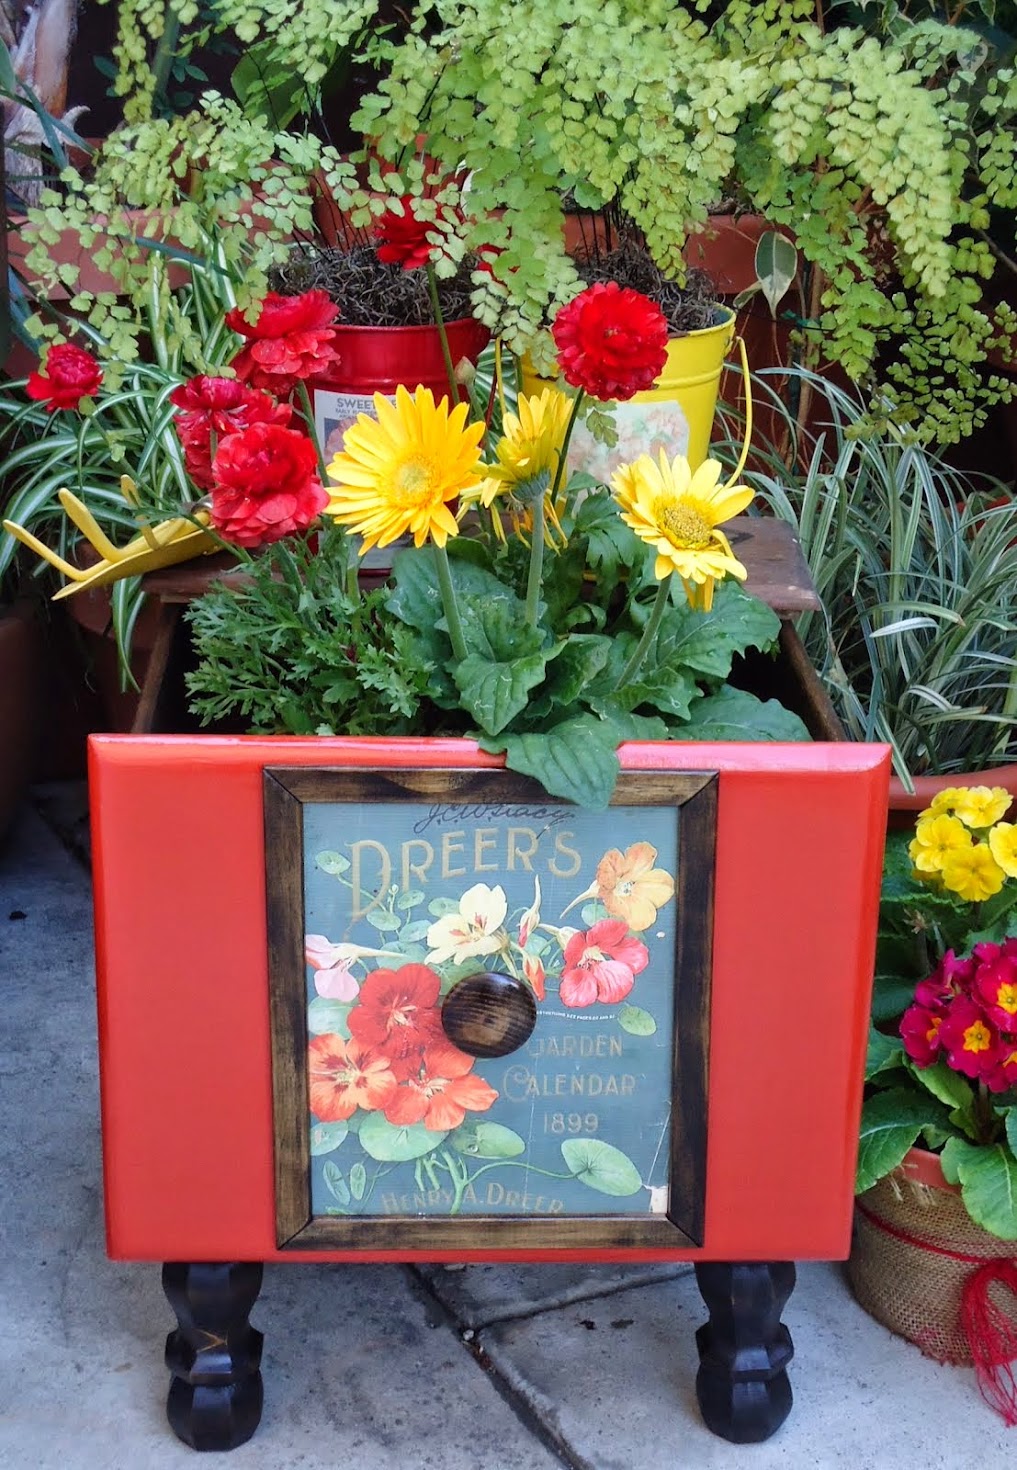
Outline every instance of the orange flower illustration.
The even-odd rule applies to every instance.
[[[387,1121],[398,1126],[409,1126],[421,1123],[430,1131],[445,1131],[456,1128],[463,1123],[467,1111],[487,1111],[499,1095],[483,1078],[472,1074],[474,1059],[446,1041],[437,1041],[426,1048],[417,1075],[402,1083],[390,1098],[384,1110]]]
[[[675,896],[675,880],[666,870],[654,867],[658,850],[648,843],[640,842],[630,846],[624,854],[618,849],[608,850],[598,865],[594,883],[567,906],[562,915],[588,898],[600,898],[611,916],[625,920],[631,929],[638,932],[647,929],[656,921],[658,909]]]
[[[387,1058],[372,1051],[353,1038],[347,1042],[335,1033],[326,1033],[313,1038],[309,1044],[309,1094],[311,1111],[323,1122],[343,1121],[351,1117],[358,1107],[372,1110],[384,1108],[398,1085]]]

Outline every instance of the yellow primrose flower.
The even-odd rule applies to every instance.
[[[998,822],[988,834],[988,845],[994,860],[1008,877],[1017,878],[1017,824]]]
[[[948,855],[943,865],[941,875],[945,887],[967,901],[980,902],[999,892],[1004,882],[1004,873],[995,861],[988,847],[982,842],[966,848],[957,848]]]
[[[971,828],[987,828],[999,820],[1010,807],[1013,797],[1002,787],[973,786],[948,788],[933,798],[929,811],[938,814],[950,812]]]
[[[712,605],[714,582],[730,575],[744,581],[747,571],[734,555],[726,537],[717,527],[746,508],[752,499],[752,490],[742,485],[719,484],[722,465],[709,458],[693,472],[684,456],[676,456],[670,463],[662,449],[656,464],[647,454],[639,457],[634,463],[620,468],[610,480],[624,522],[656,550],[655,575],[660,581],[675,571],[681,579],[691,606],[708,611]]]
[[[448,537],[457,534],[457,521],[446,504],[477,483],[483,423],[467,424],[468,406],[461,402],[450,411],[447,397],[436,404],[431,390],[418,386],[413,396],[400,385],[394,407],[382,393],[374,394],[375,417],[362,413],[344,435],[342,452],[335,454],[328,472],[334,483],[325,512],[363,538],[362,554],[376,545],[384,547],[410,532],[418,548],[430,537],[442,549]]]
[[[909,845],[908,852],[914,866],[920,875],[940,873],[947,859],[955,852],[969,848],[974,844],[969,830],[955,817],[950,815],[926,816],[920,817],[916,825],[916,835]]]

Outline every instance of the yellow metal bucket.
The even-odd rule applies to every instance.
[[[582,423],[577,425],[570,447],[569,464],[572,471],[584,471],[605,482],[615,469],[645,453],[655,458],[661,448],[670,456],[685,455],[693,470],[707,458],[722,368],[735,336],[735,313],[727,307],[715,305],[715,324],[669,340],[665,368],[652,388],[612,407],[619,441],[613,449],[597,442]],[[552,381],[537,376],[525,358],[521,366],[521,393],[538,393]]]

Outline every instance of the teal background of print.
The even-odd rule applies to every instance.
[[[564,1215],[650,1212],[652,1186],[656,1213],[666,1209],[672,1080],[676,900],[671,898],[639,938],[649,950],[649,962],[622,1003],[568,1009],[557,997],[562,948],[549,937],[542,958],[548,973],[546,999],[539,1003],[535,1031],[520,1050],[501,1058],[477,1059],[473,1070],[500,1094],[488,1111],[467,1113],[465,1124],[448,1135],[411,1128],[406,1144],[420,1155],[400,1161],[373,1157],[358,1136],[368,1115],[359,1110],[348,1124],[322,1124],[311,1115],[311,1198],[313,1215]],[[540,879],[542,922],[583,929],[607,915],[601,904],[586,902],[560,915],[594,880],[597,864],[607,851],[645,841],[657,850],[655,865],[677,878],[678,809],[667,807],[614,807],[601,814],[561,806],[308,803],[303,806],[305,932],[379,949],[398,949],[401,959],[370,959],[352,969],[360,981],[374,968],[427,962],[426,929],[476,883],[503,887],[509,907],[505,926],[514,938]],[[316,996],[313,968],[307,967],[309,1032],[347,1035],[348,1006]],[[518,1147],[491,1124],[512,1130],[526,1146],[507,1159],[491,1153]],[[443,978],[442,995],[461,972],[448,964],[433,966]],[[498,966],[493,957],[471,960],[462,970]],[[362,896],[355,907],[352,883],[358,878]],[[621,1150],[631,1167],[620,1166],[612,1151]],[[376,895],[386,901],[364,914]],[[403,843],[410,865],[404,873]]]

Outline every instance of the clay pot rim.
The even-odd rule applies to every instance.
[[[889,806],[890,811],[922,811],[940,791],[957,786],[1003,786],[1017,797],[1017,762],[998,766],[977,773],[956,773],[946,776],[928,776],[912,778],[915,789],[913,794],[907,792],[898,777],[890,777]]]
[[[961,1193],[959,1186],[948,1184],[942,1171],[941,1156],[929,1150],[914,1146],[908,1151],[899,1167],[909,1181],[956,1195]]]

